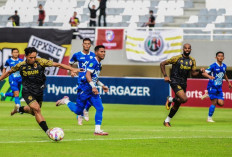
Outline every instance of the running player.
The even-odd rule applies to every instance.
[[[22,82],[23,86],[22,91],[22,95],[27,104],[27,106],[22,106],[13,110],[10,115],[13,115],[19,112],[34,115],[37,122],[44,131],[48,134],[49,130],[45,120],[41,112],[42,103],[43,99],[43,91],[45,87],[45,85],[46,77],[44,73],[45,71],[45,67],[58,67],[64,69],[71,70],[71,72],[76,73],[80,71],[79,69],[76,69],[69,66],[41,58],[36,58],[37,56],[37,50],[33,47],[29,47],[25,49],[25,52],[26,60],[16,65],[9,70],[0,77],[0,81],[4,79],[9,76],[9,75],[18,71],[19,71],[21,76],[22,76]]]
[[[65,104],[69,106],[78,106],[72,111],[75,113],[80,116],[83,112],[83,110],[87,101],[88,101],[94,106],[96,110],[95,119],[95,130],[94,135],[108,135],[108,133],[101,130],[101,126],[103,117],[102,118],[103,108],[102,101],[98,91],[96,87],[96,85],[98,85],[102,87],[104,92],[108,92],[108,87],[107,87],[101,82],[98,79],[101,69],[101,63],[100,63],[105,57],[105,48],[103,45],[99,45],[95,47],[95,55],[97,56],[90,60],[86,67],[86,76],[81,79],[81,83],[79,84],[77,98],[77,104],[70,102],[69,98],[66,95],[64,98],[57,101],[56,105],[63,105]]]
[[[22,80],[21,76],[19,72],[15,72],[9,76],[9,81],[10,87],[12,91],[12,92],[5,93],[1,93],[2,98],[3,97],[7,96],[14,97],[15,107],[18,108],[21,106],[20,100],[19,98],[19,94],[22,82]],[[23,61],[23,59],[20,59],[19,56],[19,50],[17,48],[13,48],[12,51],[12,57],[7,60],[3,69],[2,73],[5,74],[7,68],[10,68]]]
[[[78,62],[78,68],[80,68],[84,69],[84,71],[79,73],[78,76],[77,84],[79,85],[81,83],[81,79],[85,77],[85,72],[87,63],[92,59],[95,57],[95,53],[90,51],[91,44],[91,40],[89,38],[85,38],[84,40],[83,38],[83,45],[82,43],[83,49],[83,50],[78,52],[74,54],[73,55],[69,62],[69,63],[71,66],[76,62]],[[88,113],[89,109],[91,106],[89,102],[87,100],[85,107],[84,112],[83,110],[84,115],[84,119],[87,121],[89,121],[89,117]],[[80,116],[77,115],[78,123],[78,125],[84,125],[82,124],[83,118],[83,114]],[[70,110],[73,111],[73,108],[77,107],[75,106],[69,106]],[[72,74],[71,74],[72,76],[74,75]]]
[[[170,96],[167,98],[166,107],[169,111],[172,102],[174,102],[174,104],[170,111],[169,115],[167,117],[164,122],[164,126],[169,127],[171,127],[170,122],[170,121],[176,113],[182,103],[186,103],[187,101],[186,91],[187,85],[187,78],[189,74],[190,70],[192,76],[196,76],[204,72],[203,68],[199,71],[200,72],[196,71],[196,63],[195,59],[190,56],[191,50],[191,45],[187,43],[183,45],[183,54],[176,56],[173,57],[160,63],[161,70],[164,76],[164,81],[169,82],[172,89],[175,93],[175,99]],[[167,64],[172,64],[172,67],[170,79],[167,75],[165,69],[165,65],[169,65]],[[210,77],[206,72],[205,76],[211,79],[211,75]]]
[[[212,103],[210,107],[209,106],[209,111],[208,115],[207,122],[215,122],[212,118],[213,114],[215,110],[216,105],[223,106],[224,104],[223,92],[222,91],[223,77],[228,83],[229,89],[231,89],[231,83],[230,83],[226,74],[226,70],[227,68],[226,64],[223,63],[224,57],[224,52],[220,51],[216,53],[216,62],[209,66],[209,68],[205,70],[208,74],[212,75],[214,78],[213,80],[209,80],[207,88],[208,92],[208,94]],[[203,77],[205,74],[204,72]]]

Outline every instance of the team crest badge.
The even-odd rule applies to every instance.
[[[37,68],[37,64],[35,62],[34,64],[34,68]]]
[[[89,67],[93,67],[93,63],[90,63]]]
[[[147,53],[152,56],[156,56],[160,55],[160,54],[163,50],[164,46],[164,42],[162,37],[161,36],[156,34],[157,35],[148,36],[144,43],[144,47]]]
[[[105,35],[106,40],[109,42],[113,41],[113,40],[115,36],[114,31],[110,30],[106,30]]]
[[[191,66],[192,66],[192,62],[191,59],[189,63],[190,65]]]
[[[32,96],[28,96],[28,99],[31,100],[32,100]]]

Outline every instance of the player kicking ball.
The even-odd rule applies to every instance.
[[[24,99],[27,104],[27,106],[22,106],[18,108],[20,109],[16,109],[11,112],[11,116],[19,112],[22,113],[26,113],[30,114],[34,116],[37,122],[47,135],[49,135],[49,130],[44,117],[43,116],[41,112],[42,103],[43,99],[43,91],[45,87],[46,76],[45,75],[45,67],[58,67],[64,69],[69,70],[74,73],[76,73],[80,71],[80,69],[73,68],[67,65],[66,65],[41,58],[37,58],[37,50],[33,47],[29,47],[25,49],[25,54],[26,60],[17,64],[8,71],[5,73],[0,77],[0,81],[6,78],[13,73],[19,71],[21,76],[22,76],[22,82],[23,86],[22,91],[22,95]]]
[[[97,89],[96,86],[97,85],[102,87],[104,92],[108,92],[108,87],[106,87],[103,83],[98,80],[101,69],[101,63],[100,63],[105,57],[105,48],[103,45],[99,45],[95,47],[95,55],[97,56],[90,60],[86,66],[86,70],[85,77],[82,77],[82,79],[78,87],[77,99],[76,103],[71,102],[67,96],[66,96],[62,99],[58,100],[56,104],[58,106],[66,104],[71,110],[72,111],[79,116],[82,114],[85,107],[87,100],[91,105],[95,107],[96,111],[95,118],[95,130],[94,135],[98,135],[102,136],[104,135],[108,135],[108,133],[101,130],[101,126],[103,117],[103,106],[101,98]]]
[[[176,56],[173,57],[160,63],[161,70],[164,76],[164,78],[165,82],[169,82],[172,89],[175,93],[175,97],[173,98],[170,96],[168,97],[165,105],[168,110],[170,109],[172,103],[174,102],[174,104],[171,109],[169,114],[165,120],[163,124],[167,127],[171,127],[170,121],[174,116],[178,110],[181,104],[187,102],[186,90],[187,86],[187,78],[190,71],[192,76],[196,76],[204,72],[204,71],[203,67],[200,71],[196,71],[196,62],[194,58],[190,56],[191,50],[191,45],[187,43],[183,45],[183,54]],[[170,79],[167,75],[165,69],[165,65],[169,65],[167,64],[172,64],[172,67]],[[210,77],[206,72],[205,77],[212,79],[211,75]]]
[[[212,104],[211,105],[209,108],[208,119],[207,117],[207,122],[215,122],[212,118],[213,115],[215,110],[216,105],[223,106],[224,104],[223,92],[222,91],[223,77],[228,83],[229,89],[231,89],[231,83],[230,83],[226,74],[226,70],[227,68],[226,64],[223,63],[224,57],[224,52],[220,51],[216,53],[216,62],[209,66],[209,68],[205,70],[208,74],[213,76],[214,78],[213,80],[209,80],[207,88],[208,92],[208,97],[209,95]],[[201,75],[206,76],[205,72]]]

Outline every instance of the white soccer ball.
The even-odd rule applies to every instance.
[[[63,129],[57,127],[52,129],[51,129],[49,133],[49,136],[52,140],[57,141],[61,141],[64,137],[64,133]]]

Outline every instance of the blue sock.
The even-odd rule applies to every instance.
[[[8,96],[13,97],[15,95],[11,92],[9,93],[5,93],[5,96]]]
[[[77,110],[78,108],[76,104],[77,103],[69,102],[67,105],[71,111],[75,113],[76,114],[77,114]]]
[[[21,106],[20,100],[19,97],[14,97],[15,104],[19,104]]]
[[[211,105],[209,109],[209,111],[208,116],[211,117],[212,117],[213,114],[215,110],[215,107],[217,106]]]

